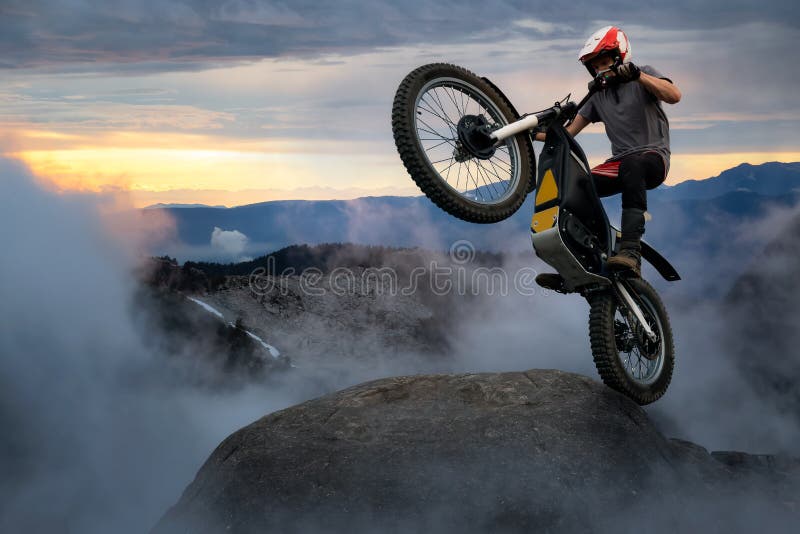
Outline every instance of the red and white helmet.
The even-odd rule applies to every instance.
[[[597,74],[588,61],[603,53],[612,53],[620,58],[624,64],[631,61],[632,56],[630,43],[624,32],[619,28],[612,26],[607,26],[596,31],[590,36],[579,53],[579,59],[586,67],[593,77]]]

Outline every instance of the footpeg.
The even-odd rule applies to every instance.
[[[541,273],[536,276],[535,281],[540,287],[561,293],[567,294],[564,278],[558,274],[554,273]]]

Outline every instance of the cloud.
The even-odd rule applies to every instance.
[[[182,368],[181,355],[161,352],[158,331],[141,331],[138,320],[149,311],[139,308],[137,279],[133,271],[140,265],[142,246],[152,232],[134,214],[110,220],[103,215],[111,208],[121,208],[119,196],[54,192],[42,188],[29,171],[17,162],[0,157],[0,198],[9,199],[0,211],[0,238],[3,244],[3,260],[0,265],[0,429],[0,532],[138,533],[147,531],[178,495],[213,448],[229,433],[266,413],[319,394],[319,383],[247,387],[211,392],[188,386],[183,377],[202,371],[203,355],[196,355]]]
[[[715,254],[712,266],[702,246],[687,241],[684,253],[693,259],[681,269],[682,281],[669,285],[651,270],[644,275],[657,286],[669,314],[675,342],[676,364],[672,382],[664,398],[645,408],[667,436],[687,439],[713,450],[739,450],[752,452],[795,454],[800,433],[800,418],[775,400],[780,393],[758,390],[755,378],[748,373],[747,364],[768,370],[770,378],[785,378],[784,398],[790,396],[792,382],[798,370],[797,336],[788,330],[782,340],[764,340],[754,328],[754,315],[774,325],[782,317],[788,326],[799,312],[796,286],[784,282],[796,273],[798,262],[787,262],[786,254],[743,259],[744,243],[768,243],[791,229],[786,222],[800,220],[800,206],[773,208],[757,219],[732,220],[725,242],[730,250]],[[532,286],[536,293],[531,297],[512,291],[505,297],[483,295],[459,305],[459,319],[448,333],[457,359],[453,371],[501,371],[534,368],[555,368],[599,379],[592,358],[587,325],[589,308],[585,299],[576,295],[561,295]],[[785,298],[776,303],[774,297],[759,304],[764,310],[753,312],[755,297],[731,314],[729,304],[706,296],[702,289],[717,284],[727,291],[750,262],[756,265],[766,280],[773,272],[776,287],[783,285]],[[511,274],[524,267],[541,272],[554,271],[530,253],[507,257],[503,268]],[[774,353],[769,350],[777,346],[795,348]]]
[[[227,255],[233,256],[237,256],[243,252],[247,246],[248,240],[246,235],[236,230],[223,230],[218,227],[214,227],[211,236],[211,244],[213,248]]]
[[[534,30],[534,31],[543,35],[550,35],[560,31],[566,33],[573,33],[574,31],[571,27],[565,24],[559,24],[548,22],[533,18],[526,18],[515,22],[514,25],[520,28],[524,28]]]
[[[236,117],[230,113],[177,103],[166,103],[156,104],[147,102],[155,93],[119,94],[118,98],[146,99],[133,103],[108,101],[112,95],[76,94],[42,96],[18,92],[0,94],[0,119],[6,124],[23,123],[32,117],[36,119],[36,126],[64,129],[78,129],[86,131],[137,130],[156,130],[166,132],[173,131],[200,130],[204,131],[220,129],[234,121]]]
[[[577,2],[555,7],[547,1],[525,2],[509,0],[469,3],[441,0],[437,2],[413,0],[400,6],[387,0],[366,3],[354,0],[331,3],[312,1],[286,3],[263,0],[230,0],[222,3],[193,0],[142,1],[120,0],[98,4],[81,0],[58,2],[51,0],[24,2],[11,0],[0,9],[0,41],[5,51],[3,63],[6,67],[105,62],[136,63],[147,62],[192,63],[224,59],[296,56],[308,57],[336,53],[357,53],[381,47],[428,43],[450,43],[511,34],[562,35],[578,38],[612,14],[627,23],[646,25],[657,19],[661,29],[727,28],[749,22],[770,22],[798,28],[798,18],[792,2],[746,3],[680,1],[656,8],[646,4]]]
[[[272,27],[307,28],[317,26],[313,20],[303,17],[300,12],[285,5],[275,4],[267,2],[257,2],[245,0],[228,0],[221,5],[213,19],[217,20],[238,23],[263,25]]]
[[[577,63],[577,51],[587,34],[614,12],[633,39],[636,61],[652,64],[675,79],[685,96],[677,106],[664,106],[673,125],[674,179],[700,179],[723,170],[721,162],[694,167],[697,157],[677,161],[682,154],[793,152],[800,141],[794,94],[800,80],[796,69],[786,68],[800,33],[790,3],[764,5],[678,2],[658,10],[639,4],[615,11],[614,5],[580,2],[555,9],[549,4],[494,0],[480,4],[409,2],[401,9],[391,2],[326,4],[318,2],[138,2],[119,0],[93,8],[93,3],[77,0],[67,3],[3,3],[0,36],[8,67],[36,67],[6,70],[0,84],[0,121],[6,125],[0,136],[14,136],[17,154],[40,173],[76,184],[116,183],[144,189],[281,187],[289,175],[299,186],[382,187],[411,183],[398,161],[387,116],[399,80],[414,67],[433,61],[456,62],[492,79],[521,111],[539,110],[570,92],[577,98],[585,91],[586,73]],[[585,132],[578,139],[594,162],[604,160],[611,150],[604,135]],[[158,148],[154,153],[131,150],[140,147]],[[784,157],[760,156],[759,161]]]
[[[59,194],[41,189],[27,170],[16,162],[0,158],[0,196],[15,199],[0,210],[0,229],[4,259],[0,264],[0,292],[4,297],[0,312],[4,333],[0,337],[0,451],[0,469],[4,474],[0,483],[0,531],[38,531],[71,530],[83,532],[140,531],[156,516],[165,496],[180,486],[167,480],[175,474],[189,474],[198,460],[186,462],[177,451],[167,452],[160,442],[165,428],[187,436],[198,436],[184,420],[176,403],[162,403],[162,395],[140,382],[152,369],[152,354],[146,350],[129,317],[134,278],[131,271],[137,264],[142,239],[147,239],[135,218],[117,219],[112,232],[103,212],[117,204],[114,198],[93,195]],[[156,469],[170,490],[160,489],[144,481],[147,470]]]

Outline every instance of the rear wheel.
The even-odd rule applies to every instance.
[[[493,223],[507,218],[517,210],[533,187],[532,169],[536,167],[529,135],[522,133],[510,138],[495,148],[483,152],[472,150],[474,145],[465,140],[464,131],[474,124],[482,124],[493,130],[514,121],[518,118],[511,105],[491,84],[466,69],[448,64],[430,64],[414,69],[401,83],[395,96],[392,112],[392,126],[397,149],[407,170],[424,194],[445,211],[463,220],[480,223]]]
[[[626,283],[631,294],[637,302],[651,330],[657,335],[651,340],[637,321],[611,290],[605,290],[589,296],[590,310],[589,326],[591,346],[596,367],[604,383],[629,397],[641,405],[652,403],[660,398],[666,391],[670,383],[674,366],[674,348],[671,328],[666,310],[657,292],[643,279],[627,279]]]

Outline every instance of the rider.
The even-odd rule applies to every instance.
[[[598,73],[603,74],[605,88],[593,94],[566,129],[573,137],[590,123],[603,122],[612,148],[612,157],[592,169],[592,175],[598,194],[603,197],[622,192],[621,240],[619,252],[608,260],[607,265],[610,270],[630,270],[637,276],[641,275],[641,238],[644,230],[647,205],[646,190],[655,188],[665,180],[669,166],[669,124],[661,105],[662,101],[671,104],[679,102],[682,93],[671,80],[649,65],[639,67],[632,63],[631,46],[625,34],[617,27],[607,26],[591,35],[580,52],[579,59],[595,79]],[[537,133],[537,140],[545,140],[545,134]]]

